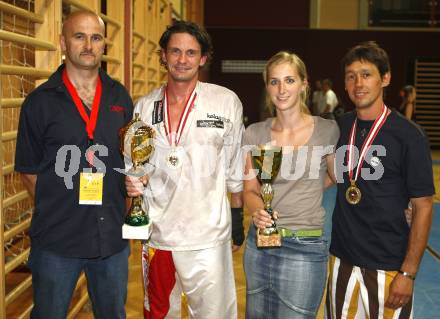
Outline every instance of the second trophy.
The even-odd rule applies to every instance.
[[[281,236],[279,231],[273,218],[273,210],[271,204],[274,195],[274,191],[272,185],[280,170],[282,158],[282,150],[280,147],[269,145],[260,145],[251,152],[253,168],[257,170],[257,177],[261,185],[261,194],[264,205],[264,208],[272,218],[272,225],[263,229],[257,229],[257,247],[281,247]]]

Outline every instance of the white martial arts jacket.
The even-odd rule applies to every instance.
[[[140,113],[141,120],[154,128],[156,135],[154,140],[155,150],[146,166],[149,170],[149,182],[144,193],[144,201],[148,203],[149,215],[153,223],[153,229],[149,244],[151,247],[166,250],[180,251],[210,248],[230,240],[231,236],[231,216],[227,192],[242,192],[242,176],[244,164],[244,155],[240,150],[244,128],[242,120],[242,105],[235,93],[221,86],[198,82],[195,89],[196,95],[193,106],[189,113],[177,147],[171,145],[166,133],[164,121],[164,86],[139,99],[135,107],[134,113]],[[180,166],[176,168],[168,163],[169,154],[178,154]]]

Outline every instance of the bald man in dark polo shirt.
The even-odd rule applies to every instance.
[[[124,163],[120,154],[118,132],[132,117],[133,105],[128,93],[121,84],[111,79],[100,67],[105,45],[105,27],[103,22],[96,14],[85,11],[76,11],[65,19],[60,39],[61,47],[65,54],[65,61],[51,77],[28,96],[22,106],[17,141],[15,168],[21,174],[24,185],[35,200],[35,209],[30,230],[31,246],[29,264],[32,274],[34,305],[30,318],[58,319],[66,317],[72,294],[81,272],[85,272],[95,318],[125,318],[125,304],[127,293],[128,263],[129,248],[127,241],[122,239],[121,229],[125,213],[125,193],[122,175],[113,168],[124,168]]]

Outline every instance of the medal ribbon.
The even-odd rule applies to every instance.
[[[65,68],[62,75],[62,79],[73,100],[76,107],[80,115],[86,124],[86,129],[89,141],[93,141],[93,136],[97,121],[100,104],[101,97],[102,93],[102,85],[100,77],[98,76],[94,99],[93,101],[90,119],[87,113],[85,107],[80,98],[75,88],[71,82],[68,76],[66,69]]]
[[[197,94],[194,89],[189,97],[187,101],[184,109],[180,117],[177,129],[175,135],[174,142],[173,137],[171,133],[171,124],[169,112],[169,106],[168,101],[167,90],[165,89],[164,107],[165,129],[166,134],[169,142],[172,147],[173,143],[176,147],[180,141],[181,137],[189,115],[193,107]]]
[[[357,124],[357,117],[352,126],[350,134],[349,142],[348,155],[348,159],[349,177],[350,181],[356,181],[362,166],[365,155],[379,131],[385,122],[389,114],[388,109],[384,104],[383,109],[381,114],[375,121],[369,133],[362,146],[361,151],[358,162],[354,179],[353,178],[353,153],[355,140],[355,136]]]

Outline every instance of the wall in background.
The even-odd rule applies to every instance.
[[[241,27],[266,28],[306,28],[343,29],[359,29],[359,23],[360,7],[368,0],[361,0],[357,1],[349,0],[277,0],[270,2],[247,0],[224,0],[220,1],[206,1],[204,10],[205,12],[205,25],[208,27],[214,27],[237,28]],[[368,2],[365,7],[368,8]]]
[[[227,87],[235,91],[243,102],[245,114],[251,123],[258,120],[258,109],[261,103],[264,86],[261,74],[221,73],[221,61],[226,59],[231,60],[265,60],[278,51],[284,49],[293,51],[302,57],[307,65],[311,84],[317,79],[329,78],[333,80],[335,92],[348,109],[353,108],[345,93],[342,74],[340,66],[340,60],[349,48],[363,41],[374,40],[388,52],[391,61],[392,75],[391,85],[387,90],[386,103],[390,106],[397,106],[400,102],[399,91],[402,86],[413,81],[412,74],[413,70],[412,62],[416,57],[425,56],[438,56],[438,51],[434,43],[438,42],[439,32],[408,32],[388,31],[336,30],[296,29],[272,29],[268,30],[217,28],[207,28],[213,39],[214,49],[214,58],[210,68],[210,81]]]
[[[309,27],[309,22],[310,0],[278,0],[270,2],[265,1],[245,0],[223,0],[221,1],[206,1],[204,10],[205,14],[205,27],[214,27],[237,28],[243,27],[264,28],[304,28]]]
[[[359,29],[359,11],[360,1],[346,0],[322,0],[318,2],[319,17],[318,24],[317,28],[328,29]]]

